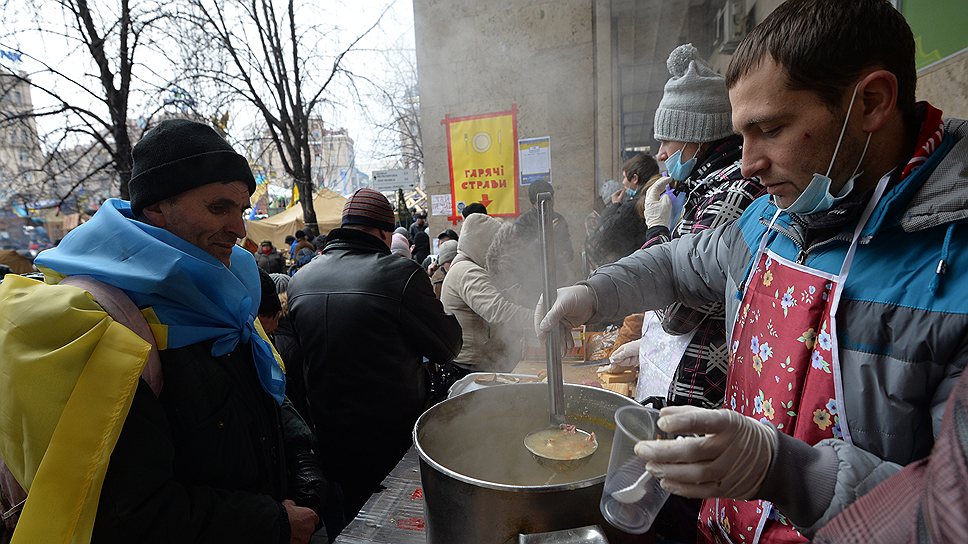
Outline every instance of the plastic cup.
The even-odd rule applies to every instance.
[[[615,527],[630,534],[642,534],[650,529],[658,513],[668,498],[669,493],[660,487],[658,479],[649,476],[644,483],[645,493],[638,501],[631,503],[619,502],[612,494],[635,483],[645,471],[646,462],[635,455],[633,449],[636,443],[643,440],[652,440],[663,435],[656,425],[659,415],[657,410],[641,406],[626,406],[618,409],[615,414],[616,426],[603,493],[600,503],[600,510],[606,520]]]

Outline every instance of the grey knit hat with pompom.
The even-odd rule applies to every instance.
[[[655,140],[701,143],[712,142],[733,134],[731,119],[731,110],[724,78],[713,70],[699,55],[697,49],[690,44],[684,44],[673,50],[667,61],[668,70],[672,76],[665,85],[663,96],[655,113],[654,136]]]

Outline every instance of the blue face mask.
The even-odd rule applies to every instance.
[[[699,148],[697,148],[696,154],[690,159],[684,163],[681,162],[682,149],[678,150],[664,161],[668,176],[680,183],[687,179],[696,165]]]
[[[633,189],[626,189],[626,194],[629,198],[633,198],[637,195],[638,191],[639,190]]]
[[[802,215],[808,215],[829,210],[844,199],[852,191],[856,176],[851,177],[846,183],[840,194],[836,196],[832,195],[829,190],[832,181],[829,177],[819,174],[814,174],[812,180],[793,204],[786,208],[781,208],[784,212]]]
[[[845,183],[839,195],[835,196],[830,193],[830,187],[833,180],[829,177],[843,138],[857,91],[857,87],[855,87],[840,136],[826,174],[815,173],[808,185],[795,201],[788,208],[779,208],[788,213],[795,213],[799,215],[808,215],[829,210],[848,196],[853,189],[856,178],[860,176],[859,169],[869,145],[872,133],[868,133],[868,138],[861,156],[854,171]]]

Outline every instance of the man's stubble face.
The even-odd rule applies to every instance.
[[[742,168],[744,177],[759,177],[763,184],[781,207],[789,207],[805,189],[815,173],[826,174],[844,122],[853,88],[848,89],[842,99],[841,107],[833,109],[813,91],[788,89],[786,70],[767,57],[738,81],[729,91],[733,112],[732,117],[734,129],[744,138]],[[860,128],[860,105],[855,102],[847,128],[830,175],[832,180],[830,192],[838,195],[860,159],[867,136]]]
[[[231,255],[237,239],[245,237],[245,229],[242,213],[249,205],[249,196],[248,187],[242,180],[224,183],[211,183],[194,188],[178,195],[173,199],[160,202],[145,209],[145,215],[153,225],[163,228],[198,247],[228,267],[231,262]]]

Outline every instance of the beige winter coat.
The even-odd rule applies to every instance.
[[[453,363],[471,371],[509,372],[520,360],[522,355],[524,335],[530,333],[533,325],[533,311],[511,302],[493,286],[483,265],[491,241],[502,223],[500,220],[481,214],[473,214],[466,219],[461,231],[458,246],[458,254],[444,280],[441,298],[445,311],[456,316],[463,330],[463,348]]]

